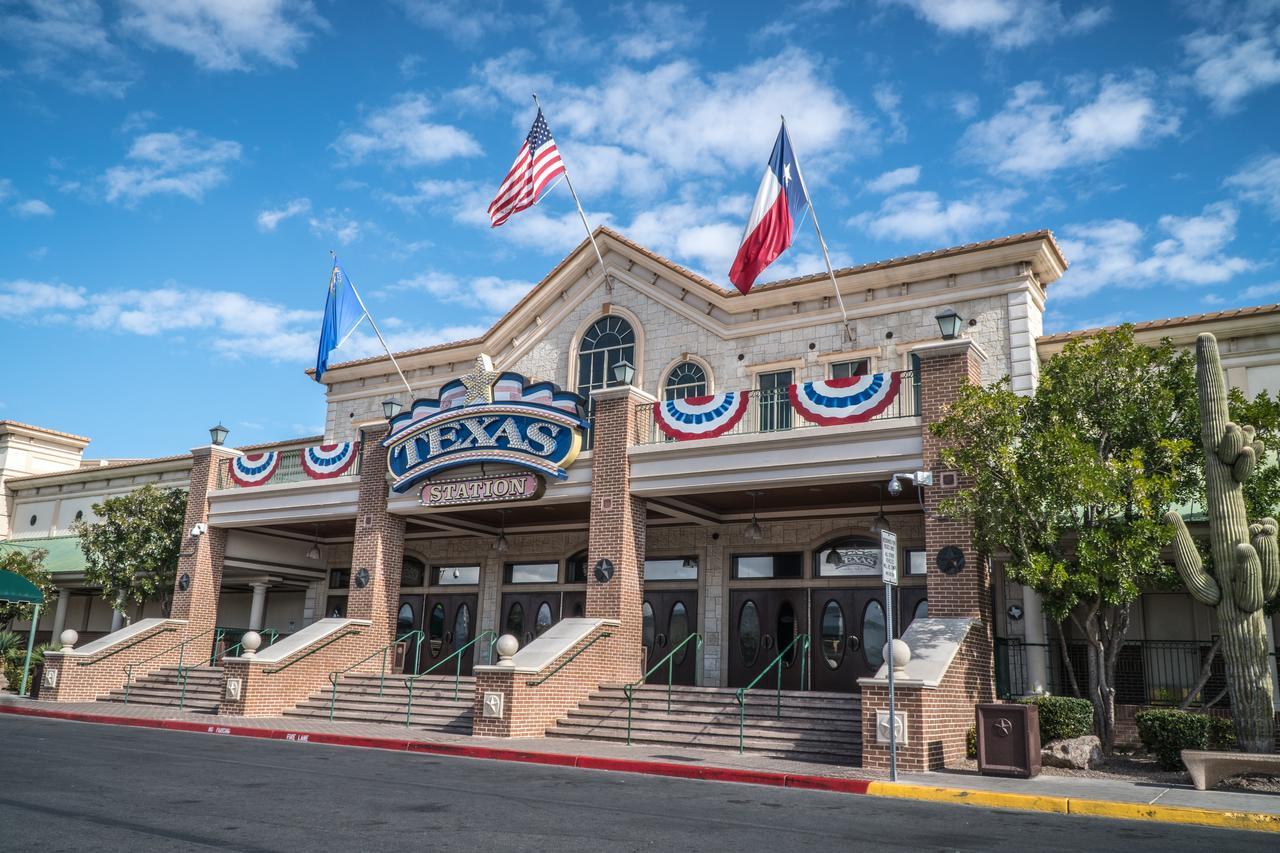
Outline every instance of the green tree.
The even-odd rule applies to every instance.
[[[1259,392],[1253,399],[1249,399],[1237,388],[1231,388],[1228,393],[1228,406],[1232,423],[1252,425],[1257,439],[1262,441],[1267,451],[1264,458],[1258,460],[1258,465],[1253,474],[1243,485],[1244,499],[1247,513],[1250,518],[1274,517],[1280,513],[1280,455],[1275,450],[1280,447],[1280,394],[1273,396],[1264,391]]]
[[[92,507],[100,520],[94,523],[76,522],[71,529],[80,537],[80,547],[86,558],[86,581],[101,586],[104,598],[121,612],[127,604],[140,604],[150,600],[161,600],[164,613],[168,616],[186,513],[186,492],[179,489],[158,489],[149,484],[127,494],[111,497]]]
[[[4,548],[0,552],[0,569],[18,574],[35,584],[45,596],[45,605],[50,604],[57,593],[50,574],[42,565],[48,551],[42,549],[24,547],[19,540],[4,543]],[[0,625],[9,625],[14,621],[29,618],[32,614],[33,604],[7,603],[0,602]]]
[[[1172,536],[1161,518],[1167,507],[1192,498],[1199,482],[1191,452],[1198,429],[1194,372],[1190,354],[1176,351],[1167,340],[1152,348],[1134,342],[1131,326],[1073,341],[1043,365],[1039,386],[1032,398],[1013,394],[1006,379],[990,387],[967,387],[933,432],[947,442],[943,463],[972,477],[975,484],[944,504],[943,513],[973,520],[975,547],[985,554],[1007,553],[1006,576],[1041,593],[1046,613],[1061,626],[1069,620],[1086,639],[1088,652],[1087,696],[1095,706],[1099,736],[1108,752],[1115,742],[1115,666],[1129,623],[1130,607],[1145,588],[1171,584],[1174,576],[1159,552]]]

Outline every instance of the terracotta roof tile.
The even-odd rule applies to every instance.
[[[1134,329],[1140,331],[1170,328],[1272,313],[1280,313],[1280,303],[1230,309],[1216,312],[1158,319],[1133,323]],[[1104,331],[1116,330],[1120,325],[1111,325],[1056,333],[1039,337],[1036,343],[1055,343],[1094,335]]]
[[[0,419],[0,427],[5,426],[14,426],[35,431],[86,442],[87,444],[91,440],[87,437],[60,431],[21,422],[9,419]]]

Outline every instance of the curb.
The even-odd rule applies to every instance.
[[[183,720],[145,719],[0,704],[0,714],[58,719],[99,724],[376,749],[479,759],[516,762],[709,781],[740,783],[962,805],[1120,819],[1171,823],[1280,833],[1280,814],[1215,810],[1053,796],[1008,793],[869,780],[691,765],[648,760],[526,751],[508,748],[420,741],[406,738],[376,737],[212,724]]]

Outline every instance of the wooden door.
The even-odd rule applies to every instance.
[[[397,616],[394,638],[398,639],[408,633],[423,628],[423,608],[424,596],[420,594],[400,595],[400,603]],[[415,667],[415,661],[420,665],[421,657],[420,640],[416,635],[408,640],[403,672],[407,674],[414,674],[418,671]]]
[[[502,596],[501,619],[499,633],[510,633],[518,638],[522,649],[558,621],[560,617],[560,602],[561,592],[554,591],[508,592]]]
[[[645,649],[646,671],[659,663],[697,629],[697,588],[676,590],[646,591],[642,607],[643,619],[643,641]],[[693,685],[696,679],[698,648],[694,639],[674,654],[670,662],[672,684]],[[648,683],[667,684],[668,666],[664,665],[649,676]]]
[[[797,635],[807,632],[807,591],[802,589],[746,589],[730,591],[730,628],[729,669],[730,686],[745,686],[766,669]],[[784,689],[801,689],[800,646],[791,645],[782,661],[782,685]],[[761,680],[757,687],[772,687],[777,685],[776,671],[769,669],[769,675]]]
[[[419,671],[423,671],[447,659],[475,637],[478,595],[474,593],[429,594],[425,598],[424,623],[425,642],[422,649]],[[443,663],[432,673],[438,675],[450,675],[460,671],[462,675],[470,675],[475,654],[473,647],[461,655],[459,666],[453,663]]]
[[[857,679],[874,675],[882,662],[882,648],[886,640],[883,588],[868,587],[864,588],[828,588],[811,590],[812,610],[815,626],[811,657],[813,664],[813,690],[852,692],[858,690]]]

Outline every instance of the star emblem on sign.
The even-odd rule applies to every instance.
[[[464,405],[470,405],[476,403],[489,403],[493,402],[492,387],[501,374],[494,370],[490,356],[481,353],[476,359],[472,369],[460,378],[467,392],[463,401]]]

